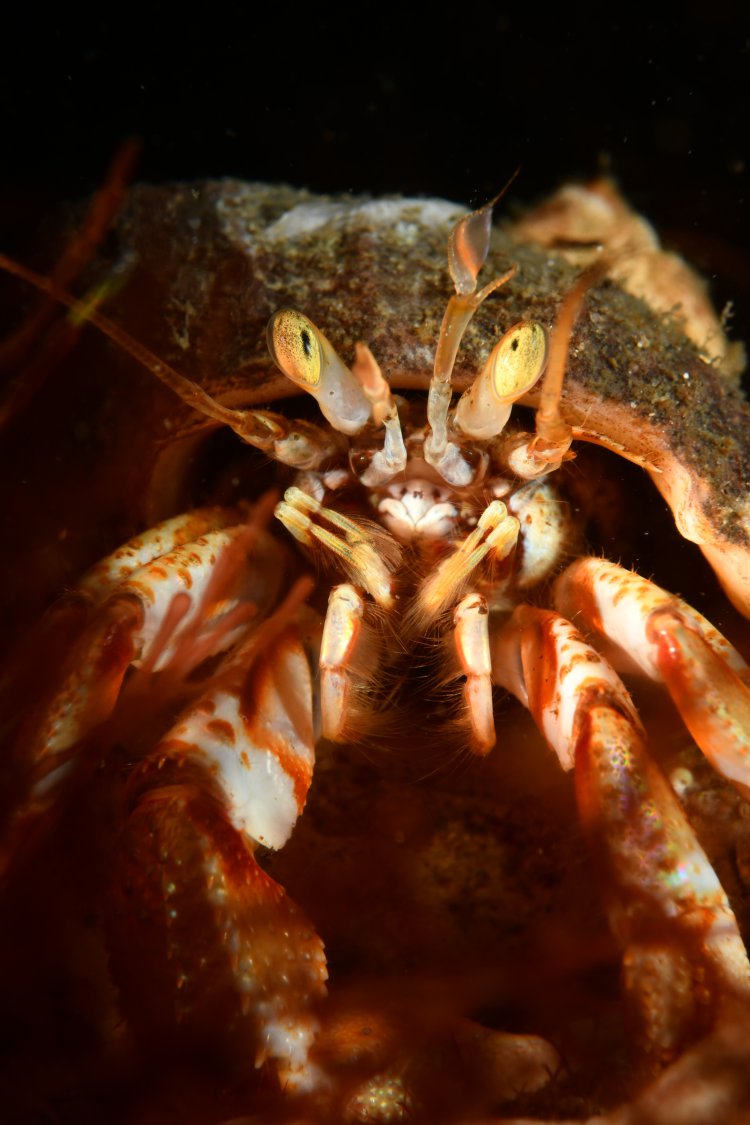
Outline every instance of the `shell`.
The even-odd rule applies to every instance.
[[[358,339],[367,341],[395,389],[427,387],[442,314],[450,289],[445,254],[448,231],[464,209],[444,201],[313,196],[290,188],[224,181],[189,185],[134,188],[105,255],[88,277],[101,282],[116,265],[128,275],[123,293],[108,306],[111,315],[154,352],[227,403],[266,404],[295,392],[271,362],[265,346],[265,325],[272,312],[286,305],[300,308],[323,329],[346,360]],[[608,280],[589,294],[574,332],[564,394],[564,411],[578,438],[599,443],[644,466],[673,510],[681,534],[701,546],[735,604],[746,613],[750,607],[750,409],[719,363],[707,364],[685,336],[677,317],[657,316],[641,301]],[[132,513],[132,496],[144,497],[140,520],[152,522],[177,503],[177,483],[193,446],[171,451],[154,483],[153,443],[185,430],[188,413],[169,396],[161,395],[139,371],[137,397],[129,409],[117,379],[134,380],[131,361],[107,346],[97,363],[107,366],[106,383],[98,382],[86,422],[98,447],[91,450],[90,469],[112,461],[125,479],[109,490],[113,508],[118,490]],[[551,325],[560,300],[580,270],[558,254],[517,239],[512,228],[495,230],[484,277],[518,264],[517,277],[479,311],[465,336],[455,369],[455,389],[463,389],[481,367],[500,331],[525,316]],[[685,286],[673,299],[687,305],[691,295]],[[516,230],[525,239],[533,226],[527,218]],[[132,435],[137,425],[145,440],[134,449]]]

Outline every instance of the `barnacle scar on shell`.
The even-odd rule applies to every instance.
[[[290,190],[229,183],[133,190],[111,240],[126,275],[114,286],[104,256],[73,299],[68,278],[40,277],[2,257],[0,263],[70,309],[57,324],[56,363],[92,321],[108,335],[86,434],[111,457],[89,512],[66,511],[66,539],[124,507],[141,530],[72,583],[11,655],[0,684],[8,767],[2,841],[8,956],[33,982],[27,927],[50,911],[62,938],[35,940],[42,967],[70,992],[87,1036],[65,1056],[66,1079],[80,1096],[92,1072],[113,1104],[126,1072],[130,1114],[165,1112],[166,1088],[154,1090],[153,1066],[178,1080],[190,1103],[183,1120],[462,1121],[597,1115],[599,1121],[702,1121],[725,1105],[750,1105],[746,1037],[750,983],[740,858],[747,849],[749,671],[739,650],[695,608],[647,578],[581,547],[584,506],[602,516],[599,446],[644,469],[671,508],[678,531],[699,546],[735,606],[748,613],[748,409],[735,386],[736,359],[691,273],[673,263],[607,184],[565,193],[508,230],[492,230],[490,205],[469,213],[442,201],[320,199]],[[17,381],[42,385],[35,336],[20,329],[3,354],[17,387],[5,401],[8,433],[24,431]],[[31,1023],[42,1045],[37,1084],[62,1121],[67,1111],[53,1080],[60,1042]],[[36,984],[9,991],[7,1020],[35,1010]],[[624,515],[646,535],[649,522],[626,497]],[[155,377],[151,382],[124,366],[131,355]],[[586,981],[599,970],[608,982],[604,997]],[[218,434],[227,425],[249,449]],[[621,958],[622,999],[612,983]]]

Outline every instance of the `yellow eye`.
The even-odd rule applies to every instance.
[[[283,309],[274,314],[269,322],[267,330],[267,342],[272,357],[284,374],[297,384],[307,388],[315,387],[321,380],[322,352],[317,330],[310,320],[300,313],[291,309]]]
[[[492,386],[495,393],[501,400],[518,396],[533,385],[542,373],[547,361],[547,336],[543,327],[535,322],[520,322],[509,329],[495,347],[490,361]]]

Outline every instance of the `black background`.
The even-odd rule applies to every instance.
[[[444,15],[364,2],[337,16],[329,6],[204,5],[192,15],[186,8],[155,3],[145,8],[103,8],[75,13],[61,7],[51,18],[30,6],[5,19],[0,79],[3,110],[0,234],[7,249],[22,251],[23,237],[58,200],[84,197],[101,181],[108,161],[123,138],[136,135],[143,145],[137,177],[153,181],[232,176],[331,190],[436,194],[476,205],[497,191],[518,165],[522,166],[507,205],[534,202],[566,179],[610,171],[636,206],[655,222],[668,244],[679,247],[713,277],[717,303],[735,298],[735,332],[750,336],[750,234],[747,217],[750,26],[738,1],[704,2],[682,6],[620,9],[566,4],[551,16],[528,4],[454,4]]]

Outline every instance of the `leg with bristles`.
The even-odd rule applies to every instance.
[[[565,620],[550,612],[521,606],[492,640],[493,679],[524,701],[564,768],[574,767],[579,811],[602,882],[610,923],[624,953],[624,986],[640,1024],[643,1047],[651,1057],[665,1062],[676,1055],[686,1040],[706,1032],[750,999],[750,967],[734,914],[723,889],[666,779],[647,755],[640,723],[627,693],[612,669]]]
[[[340,742],[354,734],[362,717],[362,709],[359,704],[357,688],[363,679],[372,684],[378,662],[372,630],[366,621],[367,603],[361,591],[349,583],[334,587],[330,596],[323,631],[319,663],[320,673],[320,698],[322,735],[333,741]]]

